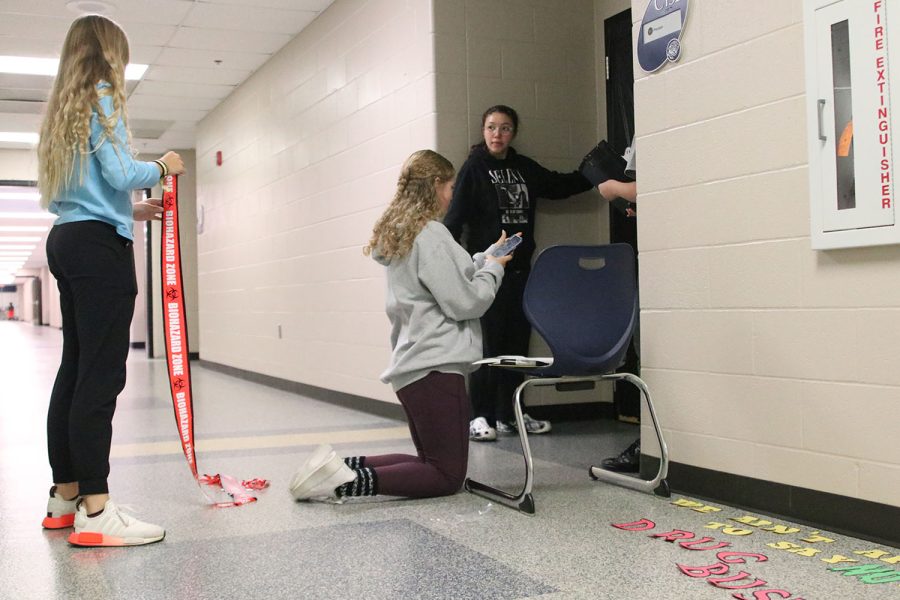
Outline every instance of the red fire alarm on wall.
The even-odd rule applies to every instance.
[[[221,167],[222,163],[222,152],[220,151],[216,151],[216,165]]]

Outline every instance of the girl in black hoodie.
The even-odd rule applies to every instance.
[[[505,104],[488,108],[482,119],[484,140],[474,147],[458,174],[452,200],[444,221],[451,234],[472,253],[488,246],[500,237],[502,229],[511,234],[521,232],[523,240],[507,267],[505,277],[493,305],[482,318],[484,356],[528,355],[531,327],[522,310],[522,300],[534,250],[534,223],[537,198],[562,199],[591,189],[592,184],[577,171],[564,174],[548,170],[530,158],[517,153],[510,145],[518,130],[518,114]],[[501,369],[483,368],[472,374],[470,388],[474,417],[470,424],[470,438],[477,441],[495,441],[497,433],[513,433],[515,424],[512,406],[513,391],[523,378],[520,374]],[[549,422],[531,419],[526,413],[525,424],[529,433],[547,433],[551,427]]]

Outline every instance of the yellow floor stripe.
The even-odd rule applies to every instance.
[[[355,430],[263,436],[220,438],[208,440],[198,440],[196,446],[198,452],[207,452],[275,448],[312,445],[326,443],[335,444],[342,443],[409,439],[409,428],[401,427]],[[181,454],[182,449],[179,441],[129,444],[115,444],[111,449],[111,457],[130,457]]]

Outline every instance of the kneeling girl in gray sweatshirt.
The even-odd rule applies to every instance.
[[[486,251],[473,257],[457,243],[441,221],[451,198],[456,174],[448,159],[428,149],[413,153],[403,165],[393,200],[374,226],[373,236],[363,252],[386,267],[387,283],[386,311],[391,324],[392,361],[380,379],[392,385],[406,414],[417,455],[397,454],[340,458],[331,450],[320,449],[297,476],[297,499],[328,499],[379,494],[422,498],[454,494],[461,488],[466,474],[470,409],[464,377],[473,370],[472,363],[482,358],[481,317],[492,304],[512,254],[497,258]],[[312,471],[334,470],[322,485],[338,484],[335,489],[315,489],[323,486],[302,484],[316,479]],[[326,466],[338,462],[333,470]],[[497,242],[505,241],[505,232]]]

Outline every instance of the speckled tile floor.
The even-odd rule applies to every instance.
[[[145,547],[84,549],[68,546],[65,531],[43,531],[40,526],[50,476],[45,447],[45,410],[61,346],[60,331],[0,320],[0,592],[0,599],[384,598],[701,599],[900,599],[900,550],[681,495],[664,499],[590,481],[586,466],[625,447],[635,435],[636,427],[613,422],[557,423],[551,435],[531,437],[535,463],[537,514],[531,518],[464,492],[448,498],[414,501],[382,498],[335,505],[294,503],[285,487],[293,471],[318,442],[329,441],[344,455],[413,451],[403,423],[325,404],[195,366],[193,373],[200,471],[270,479],[272,486],[260,493],[258,502],[239,508],[214,509],[198,490],[180,453],[166,387],[164,364],[134,351],[129,361],[129,379],[115,418],[111,486],[116,501],[131,506],[139,517],[167,527],[166,541]],[[515,438],[503,438],[497,443],[471,445],[470,476],[514,489],[523,472]]]

